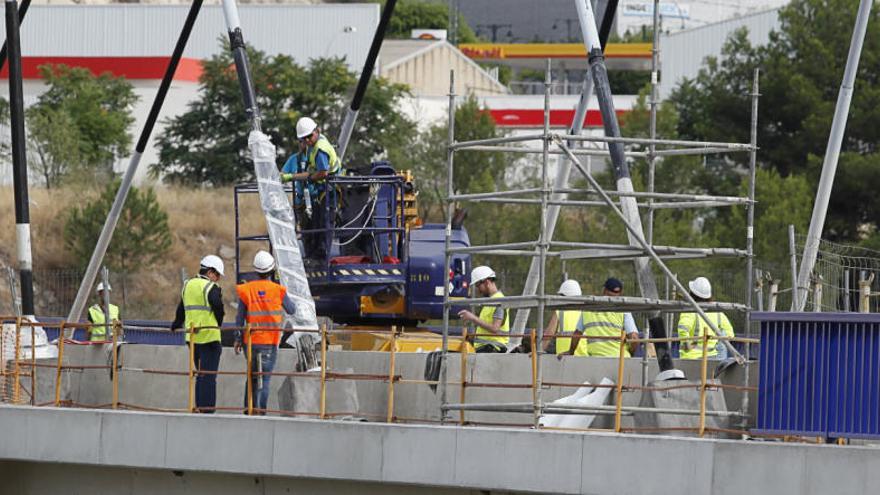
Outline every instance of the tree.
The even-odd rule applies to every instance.
[[[171,234],[168,223],[168,216],[158,203],[155,193],[152,189],[141,190],[133,187],[130,191],[117,226],[105,257],[105,263],[110,269],[121,273],[123,281],[123,302],[125,295],[125,280],[129,271],[138,271],[155,263],[164,257],[171,247]],[[81,266],[87,265],[94,249],[119,187],[119,181],[114,181],[106,186],[99,197],[71,210],[65,223],[64,232],[65,245],[72,253]]]
[[[250,125],[245,116],[240,89],[232,58],[227,47],[219,54],[203,62],[199,99],[191,103],[187,112],[167,121],[167,126],[157,140],[159,162],[150,166],[151,172],[167,182],[191,185],[224,185],[253,178],[253,167],[248,155],[247,142]],[[280,166],[297,148],[294,123],[302,116],[310,116],[318,122],[322,131],[332,142],[336,137],[357,76],[339,59],[313,59],[304,67],[284,55],[270,56],[252,48],[248,52],[258,103],[262,113],[262,129],[279,149],[278,161]],[[378,78],[371,81],[347,152],[344,165],[368,163],[379,156],[396,148],[407,148],[415,132],[415,124],[398,110],[398,103],[406,93],[406,87]]]
[[[399,38],[410,39],[412,29],[447,29],[449,21],[449,11],[446,2],[439,3],[414,0],[399,0],[389,23],[387,38]],[[467,23],[463,16],[459,15],[457,37],[458,43],[472,43],[477,41],[477,37],[472,29]]]
[[[79,145],[80,137],[73,118],[63,109],[35,105],[26,110],[26,119],[29,131],[28,136],[29,166],[43,177],[46,188],[58,187],[64,178],[74,170],[83,166],[83,160]]]
[[[128,154],[132,141],[127,129],[134,121],[131,108],[138,99],[131,84],[124,77],[116,77],[108,72],[97,76],[83,68],[47,64],[39,68],[42,78],[49,89],[37,98],[37,103],[28,109],[27,115],[34,139],[32,145],[43,169],[48,171],[47,184],[63,176],[66,168],[76,160],[95,170],[101,175],[111,178],[113,161]],[[37,129],[44,125],[48,125],[48,129]]]
[[[756,67],[762,70],[758,123],[759,166],[776,170],[781,176],[804,175],[812,184],[818,180],[848,50],[858,2],[854,0],[795,0],[780,11],[780,28],[771,34],[769,43],[762,47],[751,46],[744,30],[737,31],[728,39],[720,58],[710,58],[697,76],[679,86],[671,97],[681,116],[678,128],[683,137],[695,139],[747,142],[752,72]],[[841,159],[826,223],[825,236],[837,240],[858,240],[867,232],[876,231],[880,205],[872,196],[877,167],[880,163],[880,113],[876,112],[880,97],[880,27],[880,13],[875,9],[872,13],[855,87]],[[739,163],[745,163],[745,156],[741,156]]]

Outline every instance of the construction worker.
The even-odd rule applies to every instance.
[[[103,282],[99,282],[96,289],[97,297],[97,302],[88,308],[88,321],[96,326],[86,328],[87,340],[92,342],[99,341],[106,341],[111,340],[107,323],[120,320],[119,307],[109,302],[109,319],[105,312],[105,290],[109,294],[112,290],[109,284],[105,287]]]
[[[260,250],[254,256],[253,267],[260,278],[236,286],[239,302],[236,325],[241,327],[247,324],[250,328],[251,358],[251,369],[253,373],[250,387],[253,407],[258,409],[258,414],[264,415],[268,403],[270,375],[274,368],[277,355],[277,349],[281,339],[283,313],[295,314],[295,306],[287,294],[285,287],[275,282],[271,279],[276,267],[275,259],[270,253]],[[235,334],[235,342],[234,347],[236,355],[240,354],[247,341],[243,341],[242,332],[237,330]],[[246,381],[244,408],[248,407],[248,389]]]
[[[296,181],[299,183],[297,189],[302,196],[302,202],[307,212],[310,206],[311,214],[304,223],[306,230],[327,229],[333,227],[333,219],[329,210],[330,205],[335,204],[336,196],[335,189],[327,187],[326,178],[337,175],[341,169],[341,163],[334,148],[321,132],[314,120],[308,117],[301,117],[296,124],[296,131],[300,146],[300,152],[290,158],[282,170],[282,182]],[[311,259],[325,259],[332,240],[332,233],[318,232],[304,236],[306,256]],[[308,192],[310,204],[306,204],[305,192]],[[297,173],[290,173],[296,167]],[[295,199],[296,204],[300,199]]]
[[[220,327],[225,316],[221,288],[217,283],[224,274],[224,263],[218,256],[208,255],[200,260],[199,276],[185,280],[175,318],[171,326],[172,331],[181,328],[186,328],[187,332],[185,339],[188,343],[192,339],[194,360],[193,365],[196,370],[196,383],[195,390],[196,412],[213,413],[216,403],[216,372],[219,368],[220,357],[222,351]],[[195,329],[192,338],[189,332],[191,328]]]
[[[576,332],[572,339],[572,347],[578,348],[582,335],[588,339],[587,352],[590,357],[620,357],[620,345],[618,340],[623,333],[632,338],[638,338],[639,333],[631,314],[622,312],[596,311],[585,311],[577,328],[580,333]],[[618,297],[622,295],[623,285],[621,281],[613,277],[606,280],[603,286],[603,296]],[[635,351],[635,344],[631,343],[623,349],[624,357],[631,357],[631,352]],[[595,339],[590,337],[605,337],[602,339]]]
[[[679,355],[681,359],[702,359],[703,355],[702,337],[704,333],[709,335],[706,354],[709,359],[722,360],[727,357],[727,348],[723,341],[713,338],[716,334],[697,312],[680,313],[677,328],[679,338],[686,339],[681,341]],[[688,287],[690,294],[696,302],[710,302],[712,298],[712,289],[710,281],[704,277],[698,277],[688,283]],[[704,312],[709,319],[725,337],[735,337],[734,329],[726,316],[720,312]]]
[[[557,335],[556,339],[544,338],[544,351],[551,347],[551,342],[555,342],[555,352],[558,356],[567,355],[588,356],[587,339],[579,339],[577,347],[571,347],[572,341],[571,335],[583,333],[577,327],[582,324],[583,311],[578,310],[560,310],[552,313],[547,326],[544,330],[544,336]],[[580,285],[576,280],[568,279],[561,284],[557,292],[560,296],[579,297],[583,294]]]
[[[476,327],[475,344],[475,348],[477,353],[506,352],[509,332],[509,317],[508,310],[500,306],[492,305],[485,305],[480,308],[479,316],[467,310],[461,310],[457,315],[464,321],[473,323]],[[479,297],[488,298],[503,298],[504,294],[497,288],[495,272],[489,266],[478,266],[471,271],[471,286],[475,288]]]

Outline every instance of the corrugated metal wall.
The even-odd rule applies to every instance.
[[[682,79],[695,77],[702,66],[706,57],[720,55],[723,44],[731,33],[742,26],[748,29],[750,42],[754,45],[763,45],[769,41],[769,33],[778,26],[778,8],[763,12],[697,28],[661,36],[660,47],[661,81],[659,90],[661,98],[667,98]]]
[[[488,73],[448,44],[440,44],[435,48],[428,50],[389,68],[381,68],[381,75],[395,82],[407,84],[416,96],[439,96],[448,94],[450,69],[455,69],[456,93],[460,95],[473,94],[477,96],[489,96],[509,93],[506,88],[488,75]]]
[[[30,56],[170,56],[188,10],[189,5],[102,5],[36,6],[30,8],[22,28],[22,55]],[[270,54],[285,53],[301,63],[323,56],[345,57],[351,67],[360,71],[378,22],[380,9],[378,4],[334,4],[326,5],[240,5],[240,16],[246,43]],[[226,29],[221,7],[217,4],[203,7],[188,44],[184,57],[204,59],[220,51],[220,38],[226,39]],[[0,32],[5,39],[5,27],[0,25]]]

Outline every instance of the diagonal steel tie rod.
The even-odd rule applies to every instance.
[[[689,292],[666,265],[644,238],[640,230],[632,226],[624,214],[596,180],[583,166],[567,145],[563,141],[559,135],[554,134],[551,138],[562,151],[568,156],[570,161],[581,173],[606,203],[623,222],[633,239],[636,240],[684,296],[689,304],[693,307],[703,320],[717,336],[722,334],[714,323],[713,324],[699,305],[692,297]],[[746,360],[733,346],[728,340],[721,340],[738,364],[743,364]]]

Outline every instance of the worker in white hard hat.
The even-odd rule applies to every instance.
[[[639,331],[631,314],[626,312],[610,311],[584,311],[575,334],[572,339],[572,346],[577,348],[580,344],[582,334],[587,340],[587,352],[590,357],[619,357],[621,353],[619,339],[623,333],[635,340],[639,337]],[[623,283],[617,278],[609,277],[603,285],[602,297],[619,297],[623,295]],[[630,357],[636,348],[636,343],[631,343],[622,350],[624,357]]]
[[[295,206],[302,205],[302,209],[298,209],[301,217],[304,211],[311,210],[311,215],[300,224],[307,230],[328,229],[333,226],[333,214],[328,210],[335,204],[337,196],[335,190],[327,186],[327,179],[338,174],[341,169],[341,163],[334,148],[323,134],[314,120],[309,117],[302,117],[297,121],[296,132],[299,144],[299,152],[290,157],[282,169],[282,182],[295,181]],[[325,232],[316,232],[304,237],[306,256],[311,259],[324,259],[332,241],[332,236]],[[310,207],[306,209],[307,199]]]
[[[544,330],[543,346],[545,351],[553,347],[558,356],[566,355],[587,356],[587,339],[580,339],[576,347],[572,349],[572,337],[576,334],[581,335],[582,331],[578,329],[583,317],[583,310],[559,310],[551,313],[550,319]],[[575,280],[570,279],[564,281],[560,286],[557,292],[558,295],[568,297],[580,297],[582,293],[580,284]],[[546,337],[556,335],[555,339]]]
[[[185,338],[187,342],[192,341],[196,374],[195,399],[197,412],[206,413],[214,413],[216,403],[216,373],[218,369],[222,350],[220,329],[225,315],[221,288],[217,283],[224,274],[224,263],[217,255],[208,255],[201,259],[198,276],[185,280],[175,318],[171,326],[172,331],[184,327],[187,332]]]
[[[473,323],[476,328],[476,334],[473,340],[477,352],[506,352],[509,332],[509,313],[507,309],[497,305],[486,304],[481,307],[478,315],[468,310],[461,310],[458,314],[459,318],[467,322]],[[475,296],[485,298],[503,298],[504,294],[497,288],[495,272],[489,266],[478,266],[471,271],[471,285],[476,291]]]
[[[277,356],[277,349],[281,339],[284,312],[293,315],[297,309],[287,294],[285,287],[272,280],[272,276],[276,268],[276,261],[269,252],[261,250],[256,253],[253,263],[254,270],[258,275],[258,279],[237,285],[236,289],[239,300],[236,326],[242,327],[246,325],[250,328],[249,337],[251,352],[251,362],[252,378],[249,388],[246,379],[244,405],[246,412],[250,405],[256,414],[264,415],[267,410],[270,380]],[[234,348],[237,356],[248,343],[248,333],[236,330]],[[252,397],[251,405],[248,401],[249,389]]]
[[[120,321],[120,312],[118,306],[111,303],[105,304],[105,300],[109,300],[109,293],[113,290],[108,282],[105,288],[104,282],[100,282],[96,287],[97,300],[95,304],[88,308],[88,319],[94,326],[86,329],[87,340],[93,342],[105,342],[111,340],[109,332],[109,324],[115,321]]]
[[[698,313],[694,312],[680,314],[677,326],[679,338],[686,339],[681,341],[679,345],[679,358],[684,359],[702,359],[703,355],[702,337],[705,333],[711,337],[708,339],[706,356],[710,359],[721,360],[727,357],[727,347],[720,340],[713,338],[717,335]],[[699,303],[712,301],[712,287],[710,281],[705,277],[698,277],[688,282],[689,293],[694,300]],[[735,337],[734,329],[726,315],[720,312],[710,312],[706,311],[705,314],[721,333],[723,337]]]

